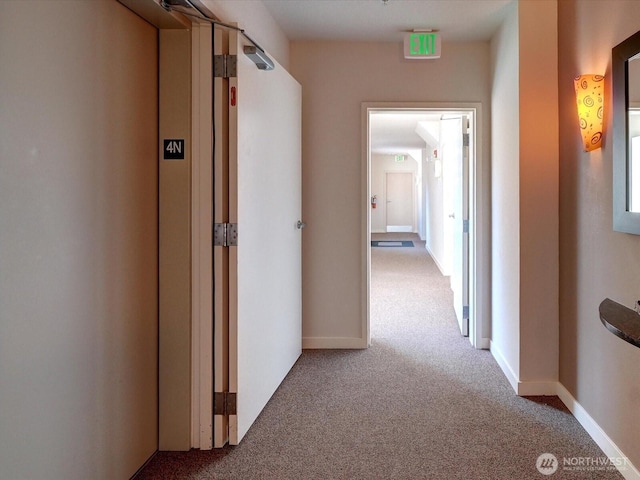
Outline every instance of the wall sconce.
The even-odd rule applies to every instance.
[[[583,141],[584,151],[588,152],[601,147],[603,132],[603,113],[604,99],[603,95],[604,77],[601,75],[590,74],[578,76],[574,80],[580,129]]]

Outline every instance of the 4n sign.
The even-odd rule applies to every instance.
[[[164,149],[163,147],[164,155],[164,159],[185,159],[185,139],[164,139]]]

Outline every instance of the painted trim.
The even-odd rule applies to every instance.
[[[201,293],[200,273],[203,266],[200,258],[201,252],[201,244],[204,239],[199,227],[201,186],[199,181],[201,164],[200,119],[200,97],[201,79],[199,70],[200,64],[200,27],[197,23],[192,26],[192,47],[191,51],[192,81],[192,135],[191,198],[191,283],[192,287],[191,294],[191,386],[191,448],[200,448],[200,399],[201,347],[200,343],[202,322],[200,317]]]
[[[387,225],[386,228],[386,233],[415,233],[413,227],[409,225],[398,226],[396,225]]]
[[[519,382],[517,376],[509,364],[506,360],[504,356],[497,346],[491,341],[490,344],[490,351],[503,372],[503,373],[516,393],[518,392],[518,384]]]
[[[624,465],[615,465],[626,480],[640,480],[640,473],[623,452],[580,404],[560,382],[520,382],[516,380],[515,375],[498,350],[492,344],[491,351],[514,389],[519,396],[548,395],[557,395],[564,404],[597,445],[601,448],[605,455],[610,458],[624,459]]]
[[[209,451],[213,446],[213,396],[213,294],[212,241],[211,224],[213,220],[212,151],[211,135],[212,101],[212,80],[210,72],[212,67],[211,41],[212,25],[193,23],[192,28],[192,174],[191,178],[192,192],[192,215],[191,220],[192,236],[192,308],[191,312],[192,332],[192,404],[191,447]]]
[[[342,337],[303,337],[302,342],[302,349],[365,349],[370,345],[366,338]]]
[[[192,139],[191,125],[192,115],[191,91],[192,83],[191,51],[192,39],[190,30],[177,30],[160,29],[159,34],[159,140],[165,138],[185,138],[185,159],[179,162],[164,161],[161,148],[158,149],[159,161],[159,271],[158,410],[158,449],[162,451],[190,451],[192,440],[192,337],[191,333],[192,285],[191,240],[192,230],[191,219],[192,197],[191,189]]]
[[[520,396],[547,395],[557,395],[564,404],[593,440],[602,450],[608,458],[624,459],[624,465],[615,465],[626,480],[640,480],[640,473],[623,452],[581,405],[561,383],[552,381],[546,382],[520,382],[499,349],[491,341],[490,350],[515,392]]]
[[[603,451],[606,456],[610,458],[621,458],[626,460],[625,465],[617,466],[618,470],[626,480],[640,480],[640,473],[636,467],[632,464],[621,450],[597,423],[563,385],[559,381],[556,385],[556,393],[562,401],[595,442]]]
[[[194,411],[198,400],[194,395],[199,395],[201,401],[206,402],[201,396],[206,390],[206,383],[191,384],[203,377],[195,369],[201,367],[193,360],[201,343],[196,344],[192,328],[200,328],[203,324],[194,325],[196,319],[192,315],[194,302],[200,303],[200,293],[193,284],[196,279],[191,254],[200,242],[191,237],[196,233],[192,225],[188,225],[186,242],[183,229],[174,221],[176,216],[193,221],[192,212],[194,196],[191,171],[194,152],[200,147],[195,145],[195,140],[201,133],[189,122],[197,112],[191,111],[196,100],[191,98],[191,88],[208,77],[194,78],[191,62],[197,53],[191,32],[192,21],[181,13],[169,12],[153,1],[117,0],[122,4],[158,29],[158,67],[159,83],[158,116],[158,140],[168,137],[167,132],[185,139],[185,158],[181,163],[173,162],[170,167],[161,159],[162,149],[158,151],[159,252],[158,271],[159,280],[158,303],[158,450],[174,450],[185,451],[203,439],[193,430],[196,424],[207,419],[201,415],[206,406],[202,405],[199,412]],[[200,338],[206,338],[206,331],[200,330]],[[170,224],[171,228],[163,227]]]
[[[470,343],[476,348],[488,348],[487,336],[490,324],[490,266],[489,255],[490,250],[489,225],[484,224],[490,216],[490,206],[485,205],[490,195],[488,180],[484,179],[483,120],[482,102],[362,102],[361,107],[361,192],[367,193],[361,196],[361,231],[362,241],[367,247],[362,250],[362,268],[361,272],[362,298],[362,330],[370,345],[370,271],[371,265],[370,234],[371,214],[369,206],[371,174],[369,144],[369,113],[373,111],[394,110],[438,110],[470,112],[473,124],[472,151],[470,150],[469,181],[470,185],[469,204],[470,237],[469,246],[469,271],[470,285],[469,289],[470,311]]]
[[[517,395],[522,396],[544,396],[557,395],[557,387],[558,383],[555,381],[533,381],[529,382],[525,381],[518,381]]]
[[[446,277],[450,275],[449,274],[445,272],[444,268],[433,253],[430,248],[429,245],[425,245],[425,247],[427,251],[438,268],[441,274]]]
[[[557,381],[521,381],[497,346],[491,340],[489,348],[494,358],[500,367],[516,394],[520,396],[534,396],[557,395]]]
[[[360,293],[362,305],[361,309],[362,313],[361,320],[361,337],[367,340],[365,348],[371,345],[370,312],[371,264],[371,210],[370,206],[371,190],[371,155],[369,145],[369,133],[370,129],[369,120],[369,111],[368,104],[363,103],[361,106],[361,154],[362,158],[361,165],[361,192],[366,193],[361,198],[361,216],[361,239],[360,244],[365,246],[361,252],[361,289]]]
[[[485,170],[485,158],[483,154],[483,118],[482,103],[471,103],[469,109],[473,112],[470,119],[471,123],[468,173],[469,188],[468,207],[469,234],[468,239],[469,313],[471,321],[469,325],[469,338],[472,345],[478,349],[490,349],[490,336],[491,316],[490,312],[491,298],[490,288],[491,284],[491,263],[489,259],[491,246],[490,231],[490,180],[484,180]]]

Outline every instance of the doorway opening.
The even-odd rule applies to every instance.
[[[371,341],[371,271],[372,245],[376,248],[379,242],[406,248],[409,241],[414,247],[426,250],[444,277],[448,277],[460,333],[476,348],[489,348],[489,341],[485,326],[484,306],[488,304],[478,287],[478,278],[484,277],[483,248],[480,203],[485,186],[479,173],[481,166],[481,153],[480,104],[400,104],[363,104],[363,119],[364,131],[367,204],[363,215],[366,219],[365,240],[367,244],[366,267],[366,332],[369,345]]]

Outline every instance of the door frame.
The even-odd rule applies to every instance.
[[[363,316],[361,320],[362,336],[366,339],[367,345],[371,345],[370,310],[371,270],[371,213],[370,209],[371,183],[370,120],[371,113],[389,111],[436,111],[469,112],[470,116],[471,144],[469,154],[469,293],[469,341],[477,349],[488,349],[490,345],[490,264],[489,260],[490,248],[489,228],[490,208],[489,185],[490,177],[485,164],[485,157],[482,126],[484,121],[481,102],[362,102],[361,107],[361,140],[362,144],[361,179],[361,240],[367,246],[363,250],[361,261],[363,266],[361,273],[363,289],[361,299]]]
[[[159,225],[159,243],[164,245],[159,263],[160,284],[159,288],[158,421],[158,451],[186,451],[191,448],[212,449],[213,394],[212,381],[212,269],[211,220],[212,214],[211,155],[211,24],[167,9],[152,0],[117,0],[158,29],[159,69],[159,192],[160,212],[168,212]],[[166,162],[162,155],[162,139],[182,138],[185,146],[184,160]]]

